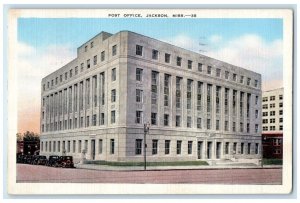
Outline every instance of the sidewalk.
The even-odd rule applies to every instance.
[[[262,168],[261,166],[237,165],[205,165],[201,166],[147,166],[147,170],[149,171],[164,170],[194,170],[198,169],[205,170],[212,170],[233,169],[258,169]],[[92,170],[109,171],[143,171],[145,167],[141,166],[110,166],[106,165],[90,164],[75,164],[76,169],[88,169]],[[282,168],[282,165],[264,165],[263,168]]]

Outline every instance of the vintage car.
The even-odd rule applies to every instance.
[[[37,155],[33,161],[33,164],[36,165],[46,165],[47,161],[47,157],[46,156],[38,155],[38,157]]]
[[[17,157],[17,161],[16,159],[17,163],[24,163],[24,159],[25,155],[21,154],[18,154]]]
[[[31,163],[32,165],[35,164],[36,160],[38,157],[38,155],[31,155],[30,158],[30,160],[28,160],[30,165]]]
[[[51,155],[53,156],[49,156],[49,158],[46,164],[48,166],[52,166],[52,167],[56,166],[57,163],[59,159],[59,156],[55,155]]]
[[[56,164],[54,165],[57,167],[70,168],[74,168],[73,157],[71,156],[60,156]]]

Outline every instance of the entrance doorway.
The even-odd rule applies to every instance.
[[[212,142],[207,142],[207,159],[211,159],[212,153]]]
[[[91,159],[94,160],[95,160],[95,139],[92,139],[91,142]]]
[[[198,159],[202,159],[202,153],[203,145],[203,141],[198,141],[197,146],[197,155]]]
[[[221,158],[221,142],[217,142],[216,147],[216,158],[219,159]]]

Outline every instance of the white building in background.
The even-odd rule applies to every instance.
[[[158,40],[128,31],[122,31],[113,35],[109,33],[102,32],[85,43],[77,49],[77,57],[66,65],[42,79],[41,108],[41,154],[47,155],[71,155],[76,159],[81,157],[82,150],[86,149],[87,159],[94,160],[119,161],[143,161],[143,123],[151,122],[150,132],[147,136],[147,161],[213,160],[235,158],[248,159],[256,159],[261,157],[261,75],[256,73]]]

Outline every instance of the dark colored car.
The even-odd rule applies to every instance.
[[[46,165],[47,161],[48,161],[46,156],[38,155],[38,157],[37,155],[33,161],[33,164],[38,165]]]
[[[71,156],[60,156],[58,160],[56,165],[55,166],[66,168],[74,168],[73,157]]]
[[[16,159],[17,163],[23,163],[25,155],[19,154],[17,156],[17,161]]]
[[[32,155],[25,155],[23,163],[27,164],[31,164],[33,159],[34,159],[34,156]]]
[[[35,164],[36,160],[37,162],[38,156],[39,155],[32,155],[29,161],[29,164],[33,164],[31,165]]]
[[[52,166],[52,167],[56,166],[57,163],[59,159],[59,156],[55,155],[51,155],[53,156],[49,156],[49,158],[46,164],[48,166]]]

